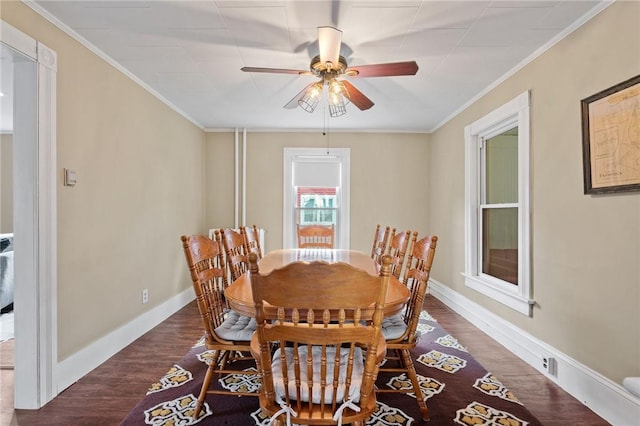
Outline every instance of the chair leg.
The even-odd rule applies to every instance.
[[[209,361],[209,365],[214,365],[214,366],[219,364],[222,356],[224,353],[224,351],[216,350],[214,350],[211,355],[211,357]]]
[[[196,407],[194,411],[193,418],[198,419],[200,412],[206,398],[207,393],[210,384],[212,380],[216,365],[217,364],[211,363],[208,367],[206,372],[200,394],[198,398]]]
[[[221,355],[217,360],[216,358],[216,363],[220,365],[219,366],[220,370],[224,370],[227,368],[227,364],[231,354],[232,353],[228,350],[224,350],[226,351],[222,351]]]
[[[409,377],[411,381],[419,408],[423,418],[423,420],[428,421],[429,419],[429,414],[427,406],[418,380],[416,371],[408,349],[404,349],[401,351],[402,357],[402,361]]]

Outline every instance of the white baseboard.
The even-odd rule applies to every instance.
[[[640,399],[628,392],[621,386],[581,363],[519,328],[441,283],[431,279],[428,292],[529,364],[600,416],[615,426],[637,426],[640,418]],[[555,376],[548,373],[543,366],[544,357],[555,359]]]
[[[167,301],[146,312],[118,329],[105,336],[57,364],[54,373],[56,395],[61,392],[124,348],[195,299],[193,288],[188,288]]]

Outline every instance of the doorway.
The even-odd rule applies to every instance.
[[[17,62],[24,60],[21,55],[11,50],[3,44],[0,48],[0,175],[0,367],[3,377],[7,375],[6,370],[14,370],[14,338],[15,334],[14,319],[14,261],[13,192],[13,134],[14,130],[13,119],[14,95],[14,69]]]
[[[0,21],[2,55],[8,59],[2,62],[3,78],[9,67],[13,76],[11,85],[13,110],[11,119],[13,148],[13,240],[15,255],[13,260],[14,300],[14,332],[14,407],[26,409],[37,409],[57,395],[54,370],[57,365],[56,264],[56,188],[55,103],[57,55],[54,51],[3,21]]]

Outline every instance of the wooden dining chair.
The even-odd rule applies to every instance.
[[[297,223],[298,248],[319,248],[332,249],[334,248],[335,228],[333,224],[329,226],[317,225],[311,225],[301,226]]]
[[[250,277],[257,318],[258,328],[251,342],[251,348],[262,376],[262,386],[259,399],[262,412],[273,419],[275,425],[294,424],[317,425],[342,424],[362,425],[377,407],[374,386],[379,364],[385,355],[384,340],[380,337],[385,295],[389,280],[390,258],[383,259],[380,276],[375,276],[345,263],[308,262],[294,262],[263,275],[259,272],[256,253],[250,256]],[[373,309],[372,321],[362,321],[370,317]]]
[[[251,359],[249,342],[256,329],[255,319],[238,314],[228,308],[223,294],[227,284],[227,273],[224,263],[222,245],[220,239],[220,233],[216,230],[214,240],[202,235],[181,236],[182,243],[205,333],[205,347],[212,353],[197,402],[193,417],[197,419],[208,394],[252,395],[256,396],[257,392],[244,392],[208,389],[215,374],[238,374],[256,376],[256,371],[248,371],[238,368],[232,368],[237,361]]]
[[[240,231],[243,236],[244,240],[245,248],[246,253],[254,252],[258,254],[258,258],[260,259],[263,257],[262,248],[260,242],[259,230],[255,224],[251,227],[241,226]]]
[[[387,344],[387,362],[379,369],[382,371],[406,373],[407,385],[400,388],[390,389],[382,386],[377,389],[378,393],[392,392],[409,393],[422,396],[416,398],[421,413],[424,420],[429,420],[429,411],[421,390],[410,352],[417,344],[419,337],[417,329],[428,284],[431,269],[435,253],[438,237],[434,235],[425,237],[416,242],[415,233],[411,241],[403,283],[409,288],[411,296],[403,312],[394,316],[385,318],[382,325],[382,331]],[[394,361],[397,367],[386,366]]]
[[[401,278],[400,277],[411,235],[411,230],[396,233],[396,229],[392,228],[388,243],[386,254],[392,256],[391,274],[397,278]],[[413,233],[417,238],[417,231]]]
[[[241,275],[248,270],[247,248],[245,244],[245,238],[243,234],[229,228],[224,228],[220,230],[223,244],[226,256],[226,263],[231,282],[235,280]]]
[[[390,233],[390,228],[391,227],[387,226],[383,229],[380,224],[378,224],[375,231],[371,253],[371,257],[376,263],[380,264],[382,257],[385,253],[387,245],[387,241]]]

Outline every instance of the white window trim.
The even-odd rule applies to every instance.
[[[286,148],[285,146],[284,151],[283,172],[284,176],[283,183],[283,248],[292,248],[297,247],[296,233],[291,225],[293,218],[294,191],[292,190],[293,174],[293,165],[297,157],[335,157],[341,164],[341,177],[339,198],[338,203],[339,207],[339,219],[341,226],[341,230],[340,234],[336,236],[336,247],[343,249],[350,249],[350,216],[349,212],[350,198],[350,148]]]
[[[529,100],[529,92],[526,91],[480,119],[465,127],[465,270],[463,274],[467,286],[525,315],[531,316],[534,302],[531,298],[530,265],[530,218],[529,195],[529,156],[530,134],[529,119],[530,115]],[[514,285],[482,273],[479,264],[478,204],[480,191],[479,179],[480,163],[479,143],[482,139],[502,129],[506,130],[518,125],[518,237],[518,286]]]

